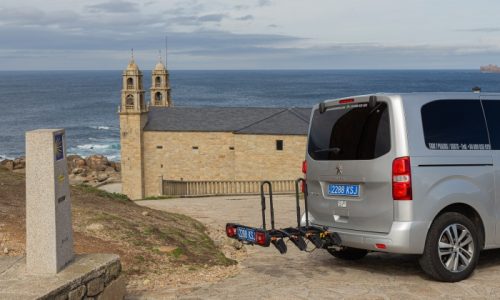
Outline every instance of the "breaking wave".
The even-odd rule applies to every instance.
[[[97,130],[116,130],[117,128],[109,126],[90,126],[90,128]]]
[[[81,149],[90,150],[98,150],[109,149],[120,150],[120,144],[85,144],[83,145],[79,145],[75,148]]]
[[[15,158],[2,154],[0,154],[0,161],[7,160],[12,160]]]

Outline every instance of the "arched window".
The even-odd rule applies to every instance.
[[[161,79],[158,75],[155,79],[155,87],[160,87],[161,85]]]
[[[128,78],[127,81],[127,88],[129,89],[133,89],[134,82],[132,78]]]
[[[133,108],[134,106],[134,96],[130,94],[126,96],[126,107],[129,108]]]
[[[156,105],[160,105],[163,99],[163,97],[162,93],[158,92],[156,93],[155,94],[155,103]]]

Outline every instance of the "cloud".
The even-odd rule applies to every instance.
[[[80,21],[80,15],[72,11],[65,10],[63,11],[58,11],[46,12],[36,8],[12,9],[0,9],[0,24],[7,26],[32,27],[53,26],[63,26],[67,28],[74,28],[74,23]]]
[[[276,28],[279,26],[275,24],[271,24],[267,26],[270,28]]]
[[[485,27],[481,28],[477,28],[465,29],[460,29],[456,31],[463,32],[482,32],[486,33],[493,32],[500,32],[500,27]]]
[[[227,16],[224,14],[206,14],[208,15],[204,15],[197,18],[198,21],[203,23],[204,22],[220,22]]]
[[[87,5],[86,8],[88,11],[96,13],[125,13],[134,12],[138,10],[138,5],[132,2],[124,0],[112,0],[98,4],[92,5]]]
[[[255,18],[251,15],[250,14],[237,18],[236,19],[236,20],[245,21],[252,20]]]
[[[238,5],[234,6],[234,9],[237,10],[246,10],[250,8],[250,6],[246,5]]]
[[[259,7],[268,6],[272,5],[272,1],[270,0],[259,0],[258,3],[258,5]]]

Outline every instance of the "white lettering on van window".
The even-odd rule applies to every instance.
[[[469,144],[447,143],[428,143],[428,148],[432,150],[491,150],[491,145],[487,144]]]
[[[449,145],[445,143],[438,143],[438,149],[441,150],[449,150]]]

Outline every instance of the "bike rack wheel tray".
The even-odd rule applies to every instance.
[[[260,187],[262,219],[262,227],[258,228],[235,223],[226,223],[226,233],[228,237],[238,240],[246,244],[268,247],[272,244],[283,254],[287,252],[286,239],[290,240],[300,251],[307,251],[307,245],[306,240],[310,241],[316,248],[327,248],[333,246],[341,246],[341,239],[337,233],[329,231],[327,227],[312,225],[309,223],[308,212],[307,187],[306,182],[303,178],[299,178],[295,182],[296,207],[297,219],[297,227],[290,227],[279,229],[275,228],[274,208],[272,186],[271,182],[267,181],[263,181]],[[266,205],[265,188],[266,184],[268,188],[271,229],[266,229]],[[299,184],[303,185],[305,221],[305,226],[301,226],[300,192]]]

